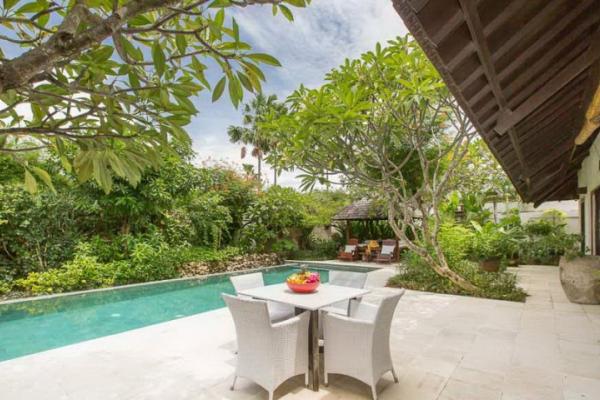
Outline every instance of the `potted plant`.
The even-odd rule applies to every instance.
[[[471,250],[473,258],[478,261],[481,269],[488,272],[499,272],[502,258],[508,253],[506,251],[507,237],[506,233],[491,223],[482,226],[473,221],[472,222],[476,232],[475,233]]]

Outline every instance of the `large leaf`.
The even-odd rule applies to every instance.
[[[255,53],[251,54],[248,54],[247,57],[259,62],[274,66],[281,66],[280,62],[274,57],[270,55],[263,53]]]
[[[160,45],[159,41],[155,41],[152,47],[152,56],[154,65],[156,69],[157,74],[161,77],[164,73],[166,68],[166,60],[165,55]]]
[[[224,91],[226,82],[226,78],[224,76],[217,84],[214,89],[212,97],[212,101],[215,102],[221,97]]]

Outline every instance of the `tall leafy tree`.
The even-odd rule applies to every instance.
[[[277,133],[279,150],[284,162],[303,171],[304,186],[336,180],[367,188],[372,196],[382,200],[387,209],[389,223],[397,237],[401,239],[436,272],[467,291],[475,292],[479,289],[451,268],[438,240],[442,219],[438,208],[452,186],[450,179],[467,151],[476,132],[421,49],[410,37],[406,36],[392,41],[383,49],[379,44],[374,51],[363,54],[359,60],[349,60],[326,76],[326,82],[322,87],[314,89],[300,88],[288,98],[291,113],[267,123],[265,128]]]
[[[241,158],[243,159],[247,154],[247,146],[251,144],[252,148],[251,155],[257,159],[257,175],[260,182],[262,179],[262,163],[266,153],[270,152],[274,147],[274,137],[268,130],[264,129],[262,124],[268,119],[281,114],[285,111],[284,106],[277,101],[277,96],[273,95],[266,96],[260,93],[248,103],[244,105],[243,114],[243,126],[228,126],[228,134],[231,142],[243,145],[241,149]],[[273,165],[274,173],[274,185],[277,181],[278,171],[277,165]]]
[[[242,40],[236,18],[228,18],[226,12],[233,9],[243,12],[249,6],[270,5],[288,19],[294,19],[288,6],[305,7],[309,0],[4,0],[0,21],[0,152],[11,156],[24,167],[24,181],[29,190],[35,190],[37,179],[51,185],[49,173],[33,165],[22,155],[36,152],[41,156],[51,153],[59,157],[65,170],[74,170],[81,182],[93,178],[108,192],[114,176],[122,177],[135,186],[140,180],[145,167],[158,164],[173,142],[190,140],[183,128],[197,111],[190,98],[202,91],[212,91],[212,101],[218,100],[226,89],[235,107],[243,100],[244,92],[258,93],[265,78],[260,65],[280,66],[279,62],[270,55],[253,52],[250,45]],[[206,71],[210,67],[221,71],[216,83],[208,81]]]

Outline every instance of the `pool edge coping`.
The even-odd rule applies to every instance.
[[[0,306],[31,301],[52,299],[54,298],[100,292],[111,290],[118,290],[141,286],[146,286],[170,282],[174,282],[190,280],[200,280],[223,275],[265,270],[274,268],[290,266],[300,263],[323,265],[341,266],[346,265],[323,261],[297,260],[284,260],[283,264],[252,268],[235,271],[227,271],[190,277],[185,277],[137,283],[101,288],[82,290],[70,292],[35,296],[0,301]],[[359,265],[345,264],[350,267],[355,266],[366,268],[370,268],[374,269],[365,273],[372,272],[380,268],[374,267],[370,267]]]

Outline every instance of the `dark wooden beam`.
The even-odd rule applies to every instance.
[[[544,191],[536,193],[534,196],[535,201],[534,206],[538,207],[537,206],[547,200],[547,199],[563,190],[570,185],[577,186],[570,180],[575,177],[577,173],[576,170],[565,174],[563,177],[554,184],[547,187]]]
[[[561,71],[543,87],[531,96],[516,109],[513,111],[507,109],[501,112],[494,130],[499,134],[503,134],[513,127],[541,105],[553,95],[574,79],[600,57],[600,52],[593,54],[586,52],[580,56]]]
[[[522,4],[518,1],[512,1],[509,5],[494,16],[494,17],[487,25],[483,26],[483,32],[486,37],[491,34],[522,8]],[[469,44],[464,47],[457,53],[453,57],[447,64],[450,70],[454,70],[460,63],[464,61],[467,56],[475,51],[472,41]],[[460,18],[460,22],[464,21],[463,14],[459,12]]]
[[[428,0],[408,0],[409,3],[415,13],[419,13],[427,4],[430,1]]]
[[[469,107],[464,95],[460,89],[456,80],[453,75],[446,66],[437,49],[436,44],[432,42],[422,22],[408,3],[407,0],[392,0],[394,7],[401,17],[406,26],[416,39],[427,56],[439,72],[443,79],[461,107],[465,112],[479,133],[483,135],[485,131]],[[508,177],[515,187],[519,195],[524,199],[526,194],[523,190],[522,183],[512,170],[508,170],[502,162],[501,164]],[[493,155],[498,159],[500,159],[494,147],[490,145],[489,137],[482,136],[484,140],[488,145]]]
[[[463,15],[460,9],[457,9],[450,19],[447,21],[438,29],[431,35],[431,39],[437,46],[452,32],[460,26],[460,24],[464,22]]]
[[[499,105],[501,110],[506,107],[507,103],[499,83],[499,81],[488,45],[476,3],[469,0],[459,0],[462,9],[479,58],[486,76],[491,87],[491,89]],[[527,166],[520,147],[518,143],[517,133],[512,129],[509,133],[511,142],[514,148],[520,163],[522,172],[527,176]]]
[[[557,10],[559,6],[566,3],[562,0],[546,2],[541,11],[526,24],[523,28],[519,30],[494,51],[492,57],[494,61],[499,59],[506,54],[509,50],[529,36],[547,27],[549,28],[543,35],[532,44],[521,56],[527,56],[527,53],[532,54],[542,48],[548,43],[586,9],[587,9],[593,0],[589,0],[579,1],[577,5],[567,14],[562,17],[558,23],[552,25],[548,24],[547,19]],[[522,61],[516,58],[515,62],[519,63]],[[512,3],[519,3],[519,1],[515,1]]]

